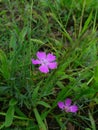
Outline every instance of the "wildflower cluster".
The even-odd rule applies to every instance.
[[[45,52],[37,52],[36,56],[37,54],[37,59],[32,59],[32,64],[36,65],[40,65],[39,68],[40,72],[44,73],[48,73],[49,71],[49,69],[56,69],[57,67],[56,57],[51,53],[46,54]],[[68,98],[64,101],[66,102],[60,102],[62,101],[58,102],[58,107],[66,112],[70,112],[75,113],[78,111],[78,106],[76,105],[71,105],[72,101],[72,100]]]

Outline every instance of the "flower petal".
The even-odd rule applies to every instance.
[[[57,68],[57,62],[52,62],[54,63],[49,63],[48,66],[50,69],[54,69]]]
[[[44,52],[37,52],[37,56],[39,60],[44,59],[46,59],[46,53]]]
[[[45,65],[41,65],[39,68],[39,70],[43,73],[48,73],[49,71],[48,67]]]
[[[69,108],[71,113],[72,111],[74,113],[78,111],[78,106],[74,105],[71,105]]]
[[[56,58],[53,54],[49,53],[47,55],[47,61],[51,62],[52,61],[56,60]]]
[[[65,106],[63,102],[58,102],[58,107],[62,109],[64,109],[64,105]]]
[[[72,99],[68,98],[65,100],[65,106],[70,106],[72,101],[70,100]]]
[[[32,64],[37,65],[35,64],[40,64],[42,63],[38,60],[36,60],[32,59]]]

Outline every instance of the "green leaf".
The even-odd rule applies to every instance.
[[[33,110],[37,121],[39,125],[39,129],[42,130],[47,130],[47,129],[43,121],[42,120],[40,115],[37,109],[35,107]]]
[[[98,84],[98,66],[96,66],[94,72],[94,76],[95,84]]]
[[[61,27],[63,35],[72,43],[72,38],[71,38],[69,33],[67,31],[64,26],[60,21],[57,16],[53,13],[50,13],[50,14],[59,25]]]
[[[40,45],[46,44],[44,42],[38,39],[31,39],[31,41],[36,43]]]
[[[32,98],[34,105],[36,105],[38,97],[38,93],[39,89],[40,86],[38,85],[34,90],[33,95],[32,93]]]
[[[5,124],[3,123],[0,127],[0,129],[4,128]]]
[[[17,104],[17,100],[13,98],[13,99],[10,100],[9,105],[12,106],[16,105]]]
[[[91,113],[90,112],[89,110],[89,117],[91,122],[92,130],[96,130],[96,127],[95,122]]]
[[[19,36],[19,40],[20,44],[23,43],[24,40],[28,30],[28,27],[24,27],[22,31],[20,32]]]
[[[14,51],[16,48],[16,37],[14,33],[12,31],[11,39],[10,40],[9,47],[13,49]]]
[[[14,116],[15,106],[17,103],[17,102],[14,98],[10,100],[9,105],[9,109],[7,111],[5,118],[5,123],[4,123],[6,128],[7,127],[8,127],[12,124]]]
[[[90,14],[89,15],[89,16],[86,21],[80,34],[80,36],[87,30],[92,19],[92,10]]]
[[[47,108],[51,108],[51,106],[47,103],[43,101],[38,101],[37,104],[41,105]]]
[[[5,121],[4,125],[5,123],[5,127],[8,127],[12,124],[14,116],[14,110],[15,112],[14,106],[10,106],[6,114]]]
[[[92,130],[89,128],[85,128],[85,130]]]
[[[56,83],[58,87],[62,88],[61,89],[65,87],[61,81],[57,81],[57,83]]]
[[[7,57],[4,51],[2,50],[0,50],[0,71],[2,74],[2,75],[5,79],[9,79],[10,77],[9,64]]]
[[[17,106],[15,108],[15,113],[19,116],[27,118],[26,114],[23,113],[21,109]]]
[[[96,98],[98,97],[94,98],[94,100],[96,103],[97,105],[98,103],[98,98]]]

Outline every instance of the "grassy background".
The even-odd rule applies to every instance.
[[[20,0],[22,1],[16,0],[15,1],[9,0],[0,0],[0,107],[0,129],[5,130],[68,130],[98,130],[98,108],[97,110],[98,104],[98,33],[97,29],[98,25],[98,12],[97,14],[98,6],[98,0]],[[37,51],[53,52],[57,56],[58,68],[54,70],[47,74],[43,74],[31,63],[31,59],[36,56]],[[79,109],[78,114],[65,113],[60,110],[57,105],[58,101],[64,101],[67,97],[71,98],[78,105]]]

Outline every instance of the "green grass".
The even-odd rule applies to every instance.
[[[98,4],[97,0],[54,0],[20,0],[22,1],[17,0],[13,1],[9,0],[1,0],[0,3],[0,107],[0,129],[5,130],[54,130],[52,129],[61,130],[72,130],[70,129],[79,130],[98,130],[98,123],[97,119],[98,111],[97,109],[98,105],[98,40],[97,31],[98,23],[97,25],[98,18],[97,14]],[[56,56],[58,65],[57,69],[51,71],[50,73],[46,74],[39,72],[38,68],[31,63],[31,59],[36,56],[37,51],[53,52]],[[57,105],[58,101],[63,101],[68,97],[72,99],[79,107],[78,113],[74,114],[64,112],[59,109]]]

